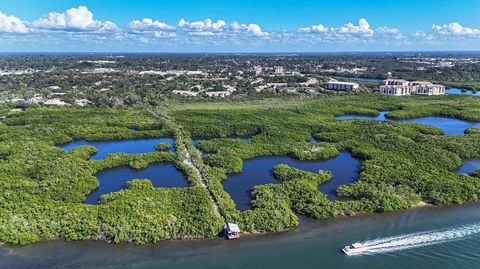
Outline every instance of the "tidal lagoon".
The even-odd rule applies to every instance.
[[[74,140],[70,142],[60,145],[60,147],[67,151],[68,151],[80,146],[91,146],[96,147],[98,151],[95,155],[90,158],[93,160],[100,160],[104,159],[108,154],[112,154],[116,153],[121,152],[129,154],[135,154],[153,152],[155,151],[155,146],[160,143],[165,142],[170,144],[170,148],[169,151],[172,152],[175,150],[174,143],[172,138],[150,138],[146,139],[138,139],[120,140],[98,141],[93,141],[81,139],[82,140]]]
[[[254,186],[264,184],[273,184],[280,183],[273,177],[273,170],[276,165],[281,164],[286,164],[292,167],[306,171],[316,173],[320,170],[328,171],[332,172],[333,176],[332,180],[320,185],[319,190],[327,195],[328,199],[336,199],[335,193],[338,186],[352,183],[358,179],[358,174],[360,167],[360,161],[354,158],[348,153],[340,153],[339,155],[329,160],[315,161],[301,161],[285,156],[268,156],[251,159],[243,162],[243,171],[239,174],[230,175],[223,184],[225,189],[236,203],[237,209],[242,210],[250,209],[250,194]]]
[[[85,202],[89,204],[95,204],[99,202],[101,195],[106,194],[124,189],[127,185],[127,182],[133,179],[149,179],[154,187],[188,187],[188,182],[185,176],[175,167],[173,163],[156,163],[150,165],[144,169],[135,169],[125,166],[108,169],[98,172],[96,175],[99,181],[99,187],[87,197]]]

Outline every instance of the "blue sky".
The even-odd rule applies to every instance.
[[[0,5],[0,51],[49,51],[196,52],[283,52],[364,51],[434,50],[478,50],[480,42],[480,0],[416,0],[378,1],[374,0],[316,1],[252,1],[248,0],[238,1],[127,1],[99,0],[95,1],[13,0],[1,0]]]

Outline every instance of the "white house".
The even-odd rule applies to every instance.
[[[197,96],[198,94],[198,92],[187,90],[174,90],[173,93],[176,94],[184,96]]]
[[[55,99],[49,99],[44,102],[45,105],[50,105],[61,106],[65,106],[69,104],[63,101],[58,98],[53,98]]]
[[[74,102],[75,105],[83,107],[84,106],[91,104],[93,104],[90,100],[86,99],[76,99]]]

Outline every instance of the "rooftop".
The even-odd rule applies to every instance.
[[[326,83],[333,83],[338,84],[349,85],[356,86],[359,84],[357,83],[349,82],[333,81],[333,80]]]
[[[231,232],[240,233],[240,230],[237,224],[231,223],[227,223],[226,227],[228,232]]]

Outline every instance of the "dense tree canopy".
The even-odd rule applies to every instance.
[[[237,222],[244,231],[278,231],[295,227],[298,223],[297,213],[318,219],[367,212],[391,211],[410,207],[422,201],[441,205],[476,200],[480,189],[478,177],[456,174],[455,169],[462,164],[462,159],[480,157],[480,136],[477,129],[471,128],[462,136],[444,136],[440,129],[419,124],[363,120],[335,120],[336,116],[347,114],[377,115],[380,111],[390,110],[388,117],[399,119],[426,116],[441,116],[480,121],[480,99],[468,96],[414,97],[397,98],[374,94],[328,95],[309,100],[287,99],[232,103],[193,103],[187,106],[145,110],[89,108],[55,108],[33,107],[23,111],[0,110],[6,118],[0,125],[0,242],[25,244],[47,239],[61,237],[69,240],[96,239],[142,243],[170,239],[200,238],[218,236],[225,221]],[[251,194],[253,209],[240,212],[222,184],[230,173],[241,172],[244,160],[267,155],[288,155],[301,160],[317,160],[331,158],[345,151],[362,160],[360,176],[358,182],[338,188],[337,195],[343,199],[332,201],[317,189],[319,185],[331,179],[331,174],[326,171],[311,173],[283,165],[276,166],[274,175],[281,183],[257,186]],[[155,162],[172,162],[189,178],[190,186],[186,188],[154,188],[149,180],[131,180],[126,189],[103,196],[99,205],[84,204],[84,200],[99,184],[94,174],[101,170],[121,166],[144,168]],[[169,145],[159,144],[155,152],[140,154],[111,153],[105,160],[90,160],[97,150],[89,145],[64,152],[58,145],[76,139],[105,140],[142,138],[146,137],[174,137],[176,152],[165,152]],[[195,171],[185,163],[187,151],[192,156],[205,180],[204,186]],[[191,142],[191,137],[202,137],[197,151]],[[217,202],[220,216],[214,210],[213,201]],[[247,141],[239,137],[252,137]],[[199,150],[205,153],[202,159]]]
[[[334,96],[305,102],[301,104],[295,103],[273,108],[263,104],[204,107],[176,111],[174,115],[178,122],[187,127],[194,137],[226,137],[222,139],[201,140],[198,149],[209,154],[203,160],[206,165],[216,167],[204,170],[209,176],[210,184],[228,220],[240,222],[242,229],[253,231],[264,231],[279,230],[296,226],[297,222],[293,212],[317,218],[324,218],[340,215],[352,215],[359,212],[390,211],[411,207],[422,201],[435,204],[461,203],[477,199],[480,183],[475,177],[456,174],[455,169],[462,164],[462,158],[480,158],[480,137],[474,128],[467,130],[465,136],[444,136],[440,129],[415,123],[403,123],[363,120],[358,119],[342,121],[335,120],[335,116],[350,114],[377,115],[380,111],[391,110],[387,117],[401,119],[428,116],[454,117],[459,119],[480,120],[479,99],[465,96],[419,97],[396,98],[373,94],[361,94],[356,96]],[[341,151],[347,151],[362,160],[360,179],[356,183],[340,187],[336,192],[342,199],[335,201],[328,200],[317,188],[320,181],[310,174],[289,171],[286,167],[277,167],[276,175],[283,183],[257,186],[252,193],[253,209],[239,212],[228,194],[223,189],[221,183],[229,173],[241,172],[243,160],[269,155],[289,155],[302,160],[324,159],[336,156]],[[248,142],[226,138],[247,135],[253,136]],[[282,180],[287,173],[297,175],[289,180]],[[317,142],[308,142],[313,136]]]

